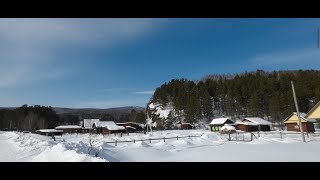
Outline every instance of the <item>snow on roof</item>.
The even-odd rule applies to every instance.
[[[180,123],[183,124],[187,124],[193,126],[195,126],[190,123]]]
[[[61,125],[63,126],[59,126],[54,129],[82,129],[82,127],[81,126],[73,125]]]
[[[228,119],[231,120],[228,118],[217,118],[213,119],[210,123],[212,125],[221,125],[225,123]]]
[[[124,130],[126,129],[122,126],[120,126],[116,125],[114,121],[99,121],[94,123],[96,127],[105,127],[109,129],[110,130]]]
[[[117,123],[115,124],[120,125],[133,124],[138,125],[142,127],[144,126],[144,124],[133,122],[126,122],[122,123]]]
[[[317,122],[317,120],[315,119],[307,119],[308,122]]]
[[[246,122],[238,121],[234,124],[241,124],[246,125],[257,126],[258,124],[250,122]]]
[[[137,129],[134,127],[130,126],[126,126],[126,128]]]
[[[251,122],[256,124],[259,125],[271,125],[272,123],[263,119],[256,117],[247,117],[249,118],[244,118],[242,121],[246,120],[251,121]]]
[[[300,112],[300,117],[304,118],[307,114],[302,112]],[[297,117],[297,112],[293,112],[294,113]]]
[[[62,130],[50,129],[39,129],[41,130],[37,130],[37,132],[43,132],[47,133],[54,132],[64,132]]]
[[[95,122],[99,122],[101,120],[99,119],[85,119],[83,120],[84,124],[84,127],[87,128],[92,128],[92,126]]]

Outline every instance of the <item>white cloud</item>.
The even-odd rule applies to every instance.
[[[151,91],[140,91],[134,92],[131,94],[135,94],[148,95],[152,95],[154,92],[154,90],[149,90]]]
[[[255,65],[265,66],[274,65],[283,65],[287,64],[288,66],[293,65],[298,65],[300,64],[301,66],[306,65],[310,65],[310,69],[312,66],[316,64],[320,65],[320,49],[312,48],[305,48],[307,49],[302,49],[286,51],[282,52],[273,52],[266,54],[261,54],[256,56],[251,59],[250,60],[251,63]]]
[[[23,19],[0,19],[0,87],[9,87],[11,86],[43,79],[60,77],[71,70],[62,67],[61,63],[66,59],[60,59],[57,49],[60,48],[77,47],[81,46],[85,47],[93,45],[103,45],[103,47],[111,47],[121,43],[137,39],[142,36],[144,36],[153,29],[157,29],[160,21],[156,21],[152,19],[29,19],[25,18]]]

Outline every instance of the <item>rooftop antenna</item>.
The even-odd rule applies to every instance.
[[[298,119],[299,123],[299,127],[301,132],[303,142],[306,142],[305,139],[303,128],[301,121],[301,119],[298,105],[295,92],[293,81],[291,81],[292,88],[293,92],[293,96],[297,112]]]

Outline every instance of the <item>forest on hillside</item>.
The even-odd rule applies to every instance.
[[[17,108],[4,108],[0,109],[0,130],[7,130],[30,131],[34,131],[40,129],[53,129],[57,126],[62,125],[79,125],[81,121],[85,118],[92,119],[99,119],[103,121],[127,122],[129,121],[134,122],[145,123],[145,111],[138,111],[134,109],[128,112],[114,113],[106,113],[99,111],[81,111],[77,113],[69,113],[57,114],[54,108],[50,107],[37,105],[33,106],[29,106],[26,104],[22,106]]]
[[[294,82],[296,94],[300,111],[307,113],[320,99],[320,71],[316,70],[276,71],[269,72],[261,70],[231,75],[209,75],[198,81],[193,81],[185,79],[173,79],[169,82],[164,84],[157,88],[149,103],[158,103],[165,107],[170,104],[178,116],[184,116],[186,122],[194,122],[199,119],[210,119],[214,117],[230,116],[234,119],[238,119],[247,116],[261,117],[273,122],[281,122],[295,110],[291,82]]]

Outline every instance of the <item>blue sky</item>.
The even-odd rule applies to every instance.
[[[104,108],[127,106],[145,106],[155,89],[165,82],[175,78],[187,78],[193,80],[199,79],[207,74],[228,73],[234,73],[259,69],[269,70],[320,69],[320,49],[317,49],[317,29],[320,25],[320,19],[216,19],[212,18],[196,19],[101,19],[0,19],[0,106],[20,106],[24,104],[34,105],[35,104],[79,108],[87,107]]]

